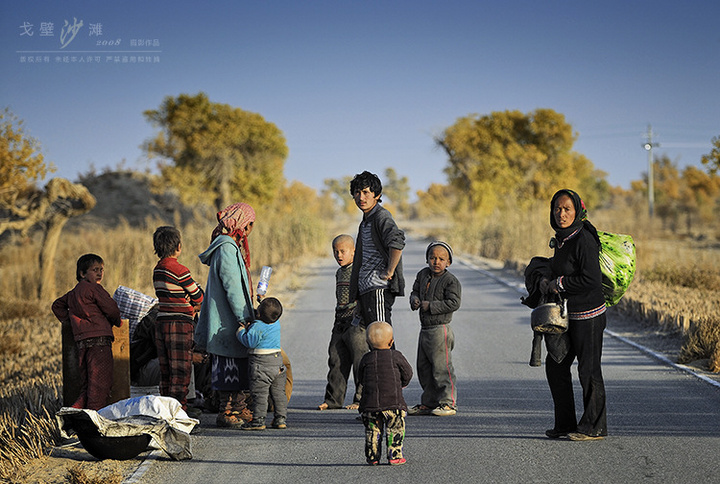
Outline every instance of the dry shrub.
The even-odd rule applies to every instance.
[[[697,360],[702,360],[707,359],[709,370],[713,372],[720,372],[720,321],[717,316],[713,319],[708,318],[695,322],[684,336],[683,343],[678,360],[681,363],[688,363]]]
[[[33,299],[4,298],[0,300],[0,319],[4,320],[8,320],[38,317],[40,315],[49,315],[50,311],[48,305]]]
[[[457,218],[447,234],[439,234],[435,237],[446,240],[457,250],[488,258],[502,260],[523,260],[528,261],[531,257],[538,255],[551,256],[548,244],[550,238],[553,234],[548,222],[547,209],[540,203],[526,210],[496,210],[491,216],[485,217],[464,216]]]
[[[644,277],[650,281],[656,281],[671,286],[679,286],[696,289],[700,289],[714,291],[720,291],[720,271],[706,266],[699,266],[694,262],[687,266],[676,264],[668,265],[670,264],[659,265],[649,270],[643,272]]]
[[[78,463],[68,469],[67,475],[65,479],[68,484],[121,484],[123,481],[123,475],[115,462],[115,466],[105,469],[98,469],[98,467],[90,463]]]

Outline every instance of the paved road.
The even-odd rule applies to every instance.
[[[480,482],[720,482],[720,389],[665,365],[616,339],[605,337],[604,370],[608,400],[609,438],[596,442],[550,441],[543,432],[553,424],[551,400],[542,368],[528,367],[531,338],[528,309],[519,304],[518,293],[459,260],[451,268],[463,285],[463,304],[453,321],[457,342],[453,357],[457,373],[459,412],[455,417],[414,416],[407,419],[405,453],[408,463],[399,467],[365,465],[363,453],[363,427],[352,410],[315,411],[322,400],[326,373],[326,350],[333,317],[335,262],[326,258],[303,271],[308,284],[283,316],[283,345],[292,360],[295,385],[289,413],[289,429],[253,433],[213,428],[214,415],[203,415],[200,433],[193,437],[193,460],[178,463],[162,457],[152,462],[139,481],[148,483],[285,482]],[[417,313],[409,311],[407,296],[396,301],[394,315],[397,347],[413,364],[419,327]],[[423,263],[425,243],[411,241],[404,253],[408,286]],[[404,393],[409,406],[419,402],[420,388],[415,377]]]

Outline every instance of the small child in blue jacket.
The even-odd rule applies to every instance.
[[[257,309],[258,319],[249,325],[241,325],[236,334],[240,342],[249,349],[250,389],[252,400],[252,420],[241,427],[242,430],[265,430],[265,419],[268,408],[268,397],[272,398],[274,410],[274,419],[271,426],[276,429],[285,429],[287,416],[287,399],[285,388],[287,376],[281,353],[281,329],[278,321],[283,311],[282,305],[278,299],[271,297],[262,300]]]

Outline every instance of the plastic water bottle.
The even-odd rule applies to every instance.
[[[270,278],[272,271],[272,267],[268,266],[263,266],[261,270],[260,277],[257,287],[257,294],[261,296],[265,295],[267,291]]]

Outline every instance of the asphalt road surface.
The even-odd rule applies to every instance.
[[[328,257],[301,271],[306,286],[281,318],[283,346],[291,360],[295,383],[289,406],[288,429],[253,432],[214,428],[214,414],[203,414],[198,434],[193,436],[193,460],[176,463],[165,456],[146,461],[136,483],[233,483],[464,482],[625,483],[646,482],[681,483],[720,482],[720,389],[670,367],[616,339],[605,336],[603,366],[607,395],[609,435],[604,441],[580,442],[546,439],[544,431],[553,426],[552,404],[543,369],[528,366],[532,335],[529,325],[529,309],[520,304],[519,293],[459,259],[450,268],[463,285],[462,306],[452,320],[457,342],[453,356],[458,382],[458,414],[451,417],[411,416],[406,419],[405,466],[366,466],[363,453],[364,429],[353,410],[317,411],[323,399],[327,366],[327,346],[333,321],[335,261]],[[397,347],[414,366],[419,325],[418,314],[409,310],[408,296],[397,299],[392,316]],[[410,241],[403,254],[408,294],[416,273],[423,267],[426,242]],[[415,376],[403,394],[409,406],[419,403],[420,387]],[[580,405],[579,383],[575,379],[577,400]]]

